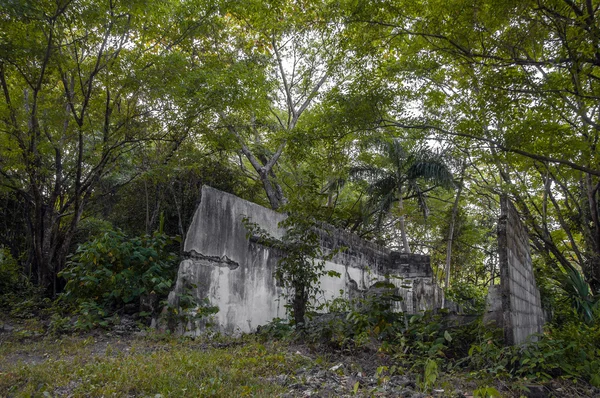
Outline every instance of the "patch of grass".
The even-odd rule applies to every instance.
[[[162,396],[192,397],[213,396],[233,397],[242,396],[269,397],[278,395],[286,391],[285,387],[273,382],[270,378],[278,375],[291,373],[299,367],[309,365],[308,360],[302,356],[290,354],[281,344],[262,344],[252,339],[234,342],[222,348],[216,348],[200,342],[172,338],[156,341],[140,339],[133,341],[126,348],[102,345],[103,353],[91,348],[89,339],[78,340],[66,338],[55,342],[43,341],[27,347],[28,354],[37,360],[28,362],[24,351],[19,351],[19,344],[13,343],[0,351],[0,396],[36,397],[69,395],[74,397],[89,396]]]

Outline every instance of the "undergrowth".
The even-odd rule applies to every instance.
[[[482,388],[482,396],[493,396],[491,385],[499,384],[508,385],[516,391],[526,391],[530,383],[545,383],[557,379],[588,384],[600,388],[600,324],[584,324],[574,317],[571,322],[559,326],[548,324],[544,334],[534,336],[530,342],[519,346],[504,346],[502,330],[483,324],[481,318],[464,325],[455,325],[443,312],[436,314],[429,312],[418,315],[406,315],[392,311],[394,301],[392,296],[384,294],[352,301],[336,301],[329,307],[338,311],[313,322],[304,338],[332,349],[353,352],[364,350],[374,350],[389,357],[393,365],[385,368],[388,374],[407,371],[415,375],[423,391],[430,391],[442,374],[461,374],[477,382]],[[293,335],[293,329],[285,329],[285,323],[280,320],[261,332],[277,337]]]

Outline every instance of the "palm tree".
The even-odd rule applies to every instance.
[[[404,200],[408,198],[416,198],[421,209],[427,218],[429,211],[426,200],[426,193],[439,185],[449,190],[453,185],[452,174],[440,155],[432,151],[427,147],[421,147],[408,152],[403,146],[399,138],[394,138],[390,140],[377,139],[370,145],[380,154],[377,159],[380,165],[368,164],[363,164],[350,170],[350,176],[355,179],[362,179],[368,183],[367,193],[370,197],[366,205],[371,209],[370,214],[376,216],[376,226],[380,227],[384,218],[389,214],[395,205],[399,215],[398,224],[404,252],[411,253],[407,238],[404,211]],[[422,183],[426,181],[433,183],[426,186]]]

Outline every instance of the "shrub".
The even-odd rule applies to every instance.
[[[0,292],[4,294],[14,291],[16,286],[20,283],[20,273],[19,267],[16,260],[12,257],[9,250],[1,246],[0,247]]]
[[[49,300],[44,298],[44,289],[36,286],[26,277],[16,259],[13,258],[8,249],[0,246],[0,309],[4,310],[12,316],[18,318],[32,318],[38,316],[41,310],[47,306]]]
[[[336,277],[341,276],[337,272],[325,269],[325,262],[333,257],[337,251],[325,254],[319,243],[319,234],[315,228],[316,222],[313,218],[294,213],[290,213],[284,221],[280,222],[279,227],[285,228],[285,233],[281,239],[273,237],[265,230],[248,218],[244,218],[243,222],[246,229],[248,237],[256,237],[259,243],[272,248],[282,253],[275,270],[275,276],[285,290],[289,292],[286,306],[293,316],[296,328],[303,329],[306,314],[314,309],[311,300],[321,293],[320,284],[320,278],[325,275]]]
[[[600,329],[599,325],[590,326],[586,324],[573,322],[557,328],[550,328],[545,336],[541,336],[539,341],[519,346],[502,346],[499,341],[488,334],[482,334],[482,338],[471,346],[466,365],[482,376],[507,377],[520,378],[530,380],[545,381],[558,377],[564,377],[582,379],[595,386],[600,388]]]
[[[461,282],[457,282],[452,285],[450,289],[445,292],[445,298],[457,304],[462,307],[465,313],[474,314],[482,314],[485,310],[487,291],[470,283]]]
[[[109,311],[121,309],[128,303],[132,303],[138,308],[140,295],[155,294],[159,297],[166,295],[170,289],[176,274],[175,264],[177,256],[169,251],[169,246],[176,240],[160,232],[139,237],[129,238],[121,230],[111,230],[92,240],[80,245],[68,263],[66,268],[59,275],[67,280],[65,290],[58,300],[74,305],[87,316],[94,315],[89,319],[105,317]],[[91,326],[95,323],[90,320],[87,324]]]
[[[394,303],[401,301],[403,297],[397,296],[396,286],[389,282],[379,281],[373,284],[372,289],[366,294],[350,300],[338,297],[326,305],[329,314],[323,315],[310,324],[309,334],[313,340],[327,343],[335,347],[356,348],[366,347],[374,342],[388,342],[394,339],[397,334],[403,327],[404,314],[394,311]]]

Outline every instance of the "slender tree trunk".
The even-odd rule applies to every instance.
[[[305,286],[296,286],[292,305],[294,313],[294,321],[297,328],[303,327],[305,323],[305,319],[306,307],[308,300],[308,294]]]
[[[403,193],[402,188],[403,187],[399,186],[398,191],[398,210],[400,215],[398,220],[398,224],[401,236],[403,248],[403,253],[412,253],[408,241],[406,231],[403,200]]]
[[[463,166],[461,174],[461,178],[458,189],[453,206],[450,225],[449,226],[446,255],[445,272],[445,289],[450,289],[450,280],[451,262],[452,248],[454,232],[455,225],[458,212],[458,207],[463,187],[465,167]]]
[[[183,254],[183,249],[186,238],[186,231],[184,230],[183,223],[182,209],[183,207],[183,191],[178,196],[174,188],[174,184],[168,186],[171,191],[172,195],[174,204],[176,209],[178,221],[178,226],[179,234],[181,235],[180,254]],[[182,202],[181,205],[178,201],[178,197],[182,198]],[[182,185],[180,182],[180,186]]]

